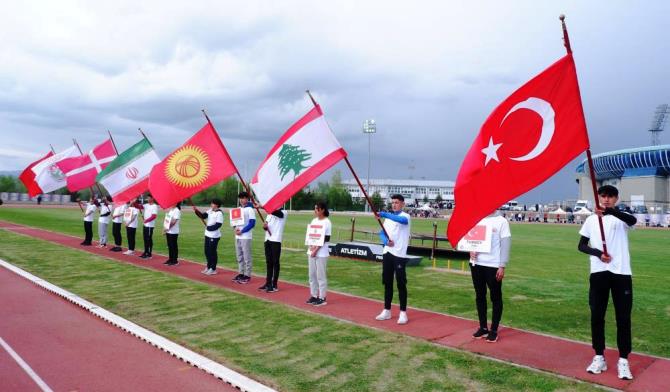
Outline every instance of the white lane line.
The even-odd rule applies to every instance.
[[[54,392],[33,370],[9,345],[5,340],[0,337],[0,344],[18,364],[31,378],[40,388],[43,392]]]

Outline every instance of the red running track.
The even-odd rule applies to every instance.
[[[118,391],[123,390],[166,391],[170,390],[211,391],[238,391],[233,387],[122,331],[69,302],[64,300],[6,269],[0,268],[0,337],[53,391]],[[0,345],[0,371],[1,389],[7,391],[41,391],[40,387],[5,349]]]
[[[634,353],[629,358],[635,380],[630,381],[618,380],[616,373],[617,350],[607,349],[605,355],[610,369],[605,373],[598,375],[588,374],[585,369],[592,359],[593,352],[589,344],[507,327],[502,328],[499,332],[499,341],[493,344],[471,338],[471,334],[479,325],[474,321],[424,310],[410,308],[408,314],[411,321],[406,325],[397,325],[394,320],[379,322],[374,319],[382,307],[381,302],[336,292],[328,293],[328,306],[314,307],[304,303],[309,294],[306,286],[280,281],[280,291],[272,294],[257,291],[256,287],[264,282],[264,278],[253,279],[251,284],[243,285],[234,283],[230,279],[238,272],[219,267],[219,275],[207,276],[200,273],[203,264],[181,259],[178,267],[169,267],[162,264],[167,257],[156,255],[148,261],[95,247],[83,247],[79,245],[81,238],[41,229],[0,221],[0,228],[67,246],[119,261],[184,277],[270,301],[285,304],[302,310],[375,328],[420,338],[434,343],[541,370],[613,388],[631,391],[667,391],[670,384],[670,359]],[[392,312],[396,317],[399,309],[394,305]]]

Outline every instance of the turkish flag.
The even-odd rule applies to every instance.
[[[568,54],[514,92],[490,114],[465,157],[458,174],[455,187],[455,209],[447,229],[447,236],[453,247],[480,220],[507,202],[539,185],[588,148],[589,143],[573,56]]]
[[[51,151],[45,155],[45,156],[34,162],[29,165],[19,176],[19,178],[27,188],[28,193],[31,198],[43,192],[39,185],[35,180],[35,174],[32,169],[36,165],[55,154]]]
[[[236,173],[236,168],[214,128],[208,123],[185,143],[179,148],[170,154],[162,161],[153,167],[149,176],[149,190],[156,201],[163,208],[167,208],[219,182]]]
[[[97,174],[101,172],[108,164],[116,158],[117,154],[111,139],[107,139],[106,141],[100,144],[86,154],[76,157],[64,159],[56,163],[59,169],[63,172],[66,177],[68,191],[74,192],[94,185]]]
[[[486,238],[486,226],[484,225],[477,225],[471,229],[467,232],[463,238],[463,239],[473,241],[484,241]]]

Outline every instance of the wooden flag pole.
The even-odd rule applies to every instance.
[[[232,163],[239,180],[243,186],[245,190],[249,195],[251,201],[259,215],[262,222],[265,223],[265,220],[263,215],[261,212],[259,207],[257,207],[254,199],[253,194],[241,175],[236,165],[231,159],[231,163]],[[202,112],[212,129],[218,134],[218,132],[211,121],[206,112],[205,109],[201,109]],[[268,228],[268,232],[271,236],[272,234]]]
[[[118,150],[113,138],[110,130],[108,130],[108,134],[112,143],[113,146],[118,157]]]
[[[197,208],[190,197],[186,200],[188,200],[189,204],[193,207],[194,211],[197,211]],[[203,218],[196,214],[200,219],[202,221],[203,225],[207,226],[205,220]]]
[[[590,140],[587,145],[589,146],[586,150],[587,159],[589,168],[589,174],[595,201],[595,209],[600,210],[601,208],[598,197],[594,166],[590,146]],[[562,26],[564,45],[568,54],[572,54],[572,51],[565,21],[565,15],[561,14],[559,18],[561,22]],[[607,248],[602,217],[603,216],[598,215],[598,220],[603,248],[603,254],[608,256]],[[588,132],[587,130],[586,135],[588,142]],[[580,99],[581,102],[581,93],[579,93]],[[579,92],[579,85],[578,90]]]
[[[349,160],[345,155],[344,160],[349,168],[357,183],[369,205],[375,217],[386,237],[390,240],[390,238],[381,221],[380,217],[373,204],[371,200],[363,186],[359,178]],[[306,89],[306,92],[315,107],[318,106],[310,91]]]

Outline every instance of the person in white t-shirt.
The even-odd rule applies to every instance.
[[[476,305],[480,327],[473,335],[474,338],[486,338],[486,342],[495,343],[498,339],[498,329],[503,310],[502,283],[509,258],[511,246],[511,234],[508,219],[493,213],[476,224],[491,227],[491,247],[489,252],[470,252],[470,264],[471,276],[476,296]],[[490,330],[487,324],[487,286],[489,291],[492,305],[492,321]]]
[[[248,193],[244,191],[238,194],[239,204],[242,209],[245,224],[234,227],[235,237],[235,241],[236,255],[238,263],[238,275],[232,280],[241,284],[246,284],[250,282],[252,270],[252,235],[255,224],[255,212]]]
[[[143,229],[144,251],[140,257],[144,259],[152,259],[153,241],[153,233],[155,226],[155,222],[158,215],[158,207],[150,193],[147,197],[147,203],[142,205],[143,215]]]
[[[88,246],[92,245],[93,233],[92,226],[95,213],[99,204],[92,195],[84,207],[82,202],[79,199],[78,202],[83,211],[83,218],[85,234],[85,240],[79,245]]]
[[[126,226],[126,231],[128,246],[128,250],[123,254],[130,255],[135,255],[136,233],[138,221],[139,214],[141,206],[136,198],[127,203],[127,208],[124,213],[123,220]]]
[[[311,296],[306,302],[315,306],[322,306],[327,304],[326,298],[327,292],[327,263],[329,255],[329,243],[333,226],[328,218],[329,214],[328,208],[325,202],[316,202],[314,213],[316,217],[311,221],[310,225],[323,225],[325,230],[324,244],[321,246],[310,246],[308,252],[308,264],[310,292]]]
[[[388,320],[392,317],[391,310],[391,305],[393,297],[394,274],[397,282],[400,306],[400,311],[397,324],[406,324],[408,321],[407,310],[407,280],[406,276],[407,252],[410,236],[410,216],[402,210],[405,204],[403,195],[395,194],[391,196],[392,212],[382,212],[378,215],[385,219],[383,226],[386,232],[390,238],[387,238],[383,230],[379,233],[384,244],[383,252],[382,273],[382,282],[384,286],[384,308],[380,314],[375,318],[380,321]]]
[[[168,211],[165,216],[164,223],[163,232],[166,236],[169,256],[167,261],[163,264],[170,266],[174,266],[178,264],[178,237],[180,230],[181,206],[181,202],[178,202],[175,206]]]
[[[604,185],[597,190],[601,208],[596,210],[594,215],[588,217],[579,232],[581,236],[577,250],[590,255],[589,302],[591,313],[591,323],[592,345],[595,355],[586,372],[599,374],[607,370],[604,354],[605,346],[605,316],[611,291],[616,316],[617,336],[617,344],[619,352],[618,368],[618,378],[630,380],[633,378],[627,358],[631,350],[631,313],[633,300],[632,279],[628,241],[628,231],[633,228],[637,221],[636,217],[615,208],[618,198],[618,189],[610,185]],[[599,221],[601,216],[607,253],[604,253]]]
[[[193,206],[193,210],[197,216],[205,221],[205,233],[204,251],[207,262],[207,267],[201,272],[206,275],[213,275],[217,274],[216,268],[218,261],[217,247],[221,237],[221,229],[224,217],[220,207],[222,203],[220,199],[215,199],[211,200],[210,208],[207,212],[203,213]]]
[[[287,213],[284,209],[280,208],[267,215],[267,219],[263,226],[265,233],[265,238],[264,247],[267,271],[265,284],[257,289],[270,293],[278,291],[278,279],[280,268],[281,245],[284,229],[286,222]]]
[[[98,246],[102,248],[107,246],[107,228],[110,220],[111,212],[111,207],[109,206],[107,198],[103,196],[101,200],[100,206],[100,210],[98,222],[99,245]]]
[[[111,248],[110,251],[117,252],[123,251],[121,247],[122,243],[121,228],[124,214],[128,206],[128,203],[124,203],[116,206],[113,210],[111,218],[112,218],[112,234],[114,241],[114,247]]]

